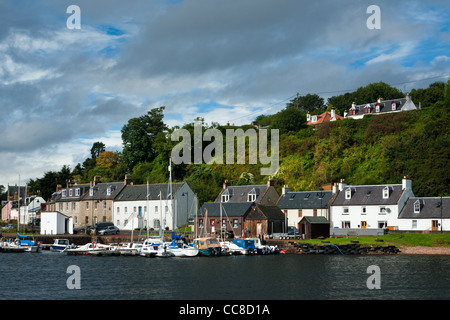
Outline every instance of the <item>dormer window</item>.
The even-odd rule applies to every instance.
[[[107,191],[107,196],[110,196],[115,189],[115,187],[113,186],[108,186]]]
[[[394,111],[396,110],[396,104],[397,103],[393,102],[391,104],[391,110]]]
[[[80,196],[80,188],[76,188],[75,191],[75,196]]]
[[[375,112],[378,113],[380,112],[380,106],[381,105],[377,104],[375,106]]]
[[[414,213],[420,213],[421,207],[420,202],[421,201],[417,200],[414,203]]]
[[[390,195],[390,189],[389,187],[385,187],[384,189],[383,187],[383,199],[388,199]]]
[[[66,197],[67,193],[68,192],[64,189],[63,191],[62,189],[62,197]]]
[[[228,189],[224,191],[221,197],[221,202],[228,202],[230,198],[230,194]]]
[[[317,122],[317,116],[312,116],[312,122]]]
[[[252,202],[256,201],[257,193],[256,195],[256,190],[253,188],[248,194],[248,202]]]
[[[351,189],[349,188],[348,187],[345,191],[345,199],[347,200],[351,199],[352,193],[351,194]]]
[[[91,187],[89,193],[90,196],[93,196],[95,192],[95,188],[93,187]]]
[[[73,195],[73,189],[69,189],[69,196],[72,197]]]

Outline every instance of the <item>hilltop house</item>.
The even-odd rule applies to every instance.
[[[411,185],[411,181],[405,177],[400,184],[372,185],[346,185],[342,180],[338,185],[338,193],[330,208],[330,214],[331,228],[360,230],[363,229],[377,229],[381,230],[386,228],[395,230],[399,228],[399,214],[409,198],[414,196]]]
[[[307,116],[307,125],[311,125],[315,126],[321,124],[325,122],[332,121],[341,120],[345,118],[337,114],[336,113],[334,108],[330,110],[332,111],[326,111],[323,113],[319,115],[311,115],[308,111]]]
[[[312,217],[321,216],[329,220],[329,204],[334,200],[335,192],[322,190],[316,191],[290,192],[287,186],[282,187],[282,195],[278,201],[278,206],[287,216],[288,226],[293,226],[297,228],[301,219],[306,216],[314,216]]]
[[[139,228],[160,229],[161,225],[174,231],[178,227],[193,222],[196,208],[197,198],[187,182],[182,183],[172,183],[172,196],[167,184],[126,185],[115,197],[113,206],[114,208],[112,222],[121,229],[126,230],[131,230],[135,228]]]
[[[400,212],[398,222],[399,220],[399,229],[403,231],[450,231],[450,197],[412,197],[407,200],[405,205]]]
[[[411,97],[407,94],[405,98],[389,100],[384,101],[381,97],[376,102],[358,105],[354,102],[349,110],[344,112],[344,118],[348,118],[359,119],[363,118],[367,114],[383,114],[406,111],[417,110],[421,107],[420,106],[416,106],[413,102]]]

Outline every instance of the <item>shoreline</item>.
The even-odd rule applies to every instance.
[[[401,246],[400,249],[399,247],[400,251],[398,254],[409,255],[450,255],[450,247],[437,247],[415,246]]]

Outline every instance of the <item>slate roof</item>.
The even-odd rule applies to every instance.
[[[262,205],[257,205],[257,208],[270,220],[281,220],[285,219],[285,215],[284,214],[278,206]]]
[[[441,197],[412,197],[407,200],[405,205],[399,215],[399,219],[428,219],[432,218],[441,219],[441,212],[443,218],[450,218],[450,197],[442,197],[442,205],[441,203]],[[420,213],[414,213],[414,205],[418,200],[420,204]],[[443,210],[441,211],[441,205]]]
[[[161,191],[161,199],[165,200],[167,199],[168,189],[168,183],[162,184],[149,184],[147,190],[147,184],[137,185],[128,185],[116,196],[115,201],[126,201],[147,200],[147,193],[149,193],[148,200],[158,200],[160,199],[159,195]],[[172,183],[172,191],[175,196],[178,191],[183,185],[185,183]]]
[[[328,203],[333,195],[332,191],[325,191],[321,190],[319,191],[290,192],[287,192],[281,196],[278,202],[278,207],[281,209],[322,209],[327,208]]]
[[[325,112],[319,115],[316,115],[317,119],[317,121],[313,122],[312,120],[308,121],[307,124],[310,125],[316,125],[329,121],[341,120],[345,118],[337,114],[336,113],[334,117],[333,118],[330,111],[325,111]],[[311,119],[312,119],[313,116],[311,116]]]
[[[225,192],[229,192],[230,197],[228,202],[248,202],[248,194],[254,189],[256,194],[256,198],[255,202],[258,203],[262,198],[265,193],[269,187],[266,185],[245,185],[241,186],[228,186],[225,190],[224,188],[214,202],[221,202],[221,197]]]
[[[77,201],[83,197],[85,193],[89,191],[90,184],[83,184],[81,185],[74,185],[68,188],[65,188],[58,192],[54,194],[55,196],[54,200],[52,201],[59,202],[64,202]],[[80,192],[79,196],[76,196],[76,192],[75,190],[79,188]],[[64,197],[63,194],[64,189],[66,191],[66,195]],[[70,196],[70,190],[72,190],[72,196]]]
[[[378,114],[390,112],[393,112],[391,105],[394,101],[396,104],[396,111],[406,111],[415,110],[419,108],[415,105],[412,100],[410,96],[409,99],[405,98],[396,99],[388,100],[383,100],[380,102],[375,102],[357,105],[354,107],[352,106],[349,110],[355,109],[355,113],[351,115],[349,111],[347,117],[349,117],[367,114]],[[364,110],[365,106],[369,107],[370,112],[366,113]],[[376,112],[376,107],[377,103],[380,107],[379,112]]]
[[[404,190],[402,188],[402,184],[398,184],[394,185],[378,185],[356,186],[352,186],[348,185],[344,187],[342,191],[339,192],[336,198],[332,204],[332,206],[340,206],[363,205],[393,205],[397,204]],[[383,200],[383,190],[386,186],[390,188],[390,193],[389,198]],[[345,192],[347,188],[351,188],[352,194],[350,199],[345,199]]]
[[[225,202],[227,203],[222,203],[222,217],[228,216],[229,217],[244,216],[251,208],[255,206],[255,204],[251,202],[247,202],[235,203]],[[208,211],[208,217],[214,216],[215,217],[220,217],[220,203],[213,202],[215,203],[209,203],[204,203],[200,209],[199,215],[205,216],[207,209]]]
[[[87,191],[82,199],[83,201],[96,200],[113,200],[120,192],[125,185],[124,182],[111,182],[109,183],[99,183],[93,187],[95,191],[93,195],[91,197],[90,193],[90,189],[88,192]],[[107,189],[112,186],[112,190],[110,195],[107,194]]]
[[[321,216],[304,216],[300,222],[302,222],[302,220],[306,220],[307,221],[311,224],[330,224],[330,223],[325,217]]]

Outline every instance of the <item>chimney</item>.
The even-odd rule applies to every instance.
[[[336,183],[333,183],[332,188],[332,194],[336,194],[338,189],[338,187]]]
[[[62,185],[60,184],[58,184],[56,188],[56,192],[58,192],[62,190]]]
[[[307,114],[307,121],[308,123],[311,119],[311,115],[309,111]]]
[[[131,185],[132,183],[132,176],[128,174],[126,174],[125,177],[124,181],[124,185]]]
[[[408,176],[404,176],[404,178],[402,180],[402,190],[408,189],[412,189],[412,182],[409,178]]]
[[[335,118],[335,110],[333,107],[331,110],[331,118]]]
[[[231,182],[230,184],[228,180],[225,180],[223,184],[223,189],[227,189],[227,187],[231,185]]]
[[[101,176],[94,176],[93,185],[94,186],[95,186],[99,183],[101,182]]]
[[[352,108],[355,109],[356,107],[356,102],[353,102],[352,104]]]
[[[342,179],[341,179],[339,184],[338,187],[339,191],[342,191],[346,185],[344,182],[346,180]]]
[[[346,118],[348,114],[347,110],[345,110],[344,113],[344,118]]]
[[[289,192],[289,188],[288,185],[284,185],[282,188],[282,195],[284,195]]]

